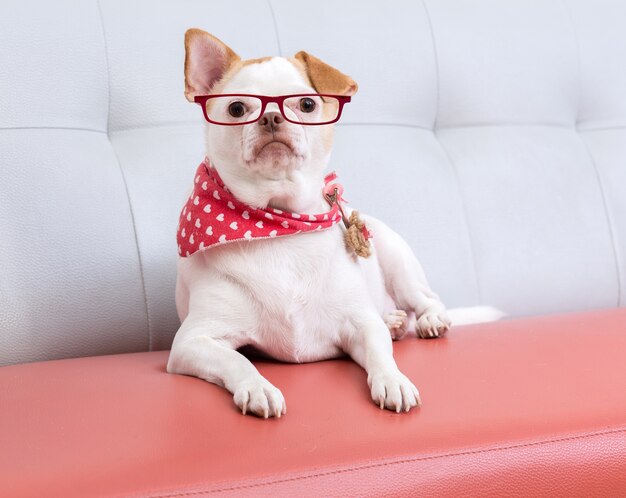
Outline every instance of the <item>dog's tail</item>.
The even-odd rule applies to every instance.
[[[447,313],[453,325],[464,325],[497,321],[506,316],[506,313],[492,306],[476,306],[472,307],[467,307],[448,309]]]

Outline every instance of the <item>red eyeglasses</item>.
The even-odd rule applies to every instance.
[[[332,124],[340,119],[344,104],[351,101],[351,96],[320,94],[298,94],[278,96],[269,96],[246,94],[217,94],[211,95],[195,96],[193,101],[201,105],[206,120],[214,124],[230,126],[250,124],[259,120],[264,113],[268,104],[275,103],[286,121],[302,125],[321,125]]]

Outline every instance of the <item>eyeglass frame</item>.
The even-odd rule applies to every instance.
[[[225,126],[239,126],[253,123],[261,119],[264,113],[268,103],[276,103],[283,118],[290,123],[309,126],[326,125],[334,123],[340,119],[344,105],[351,101],[351,96],[311,93],[307,94],[293,94],[278,96],[269,96],[250,94],[219,94],[194,96],[194,102],[199,104],[202,108],[204,116],[207,122],[214,124]],[[337,99],[339,105],[337,115],[333,120],[317,123],[310,123],[292,120],[287,117],[283,109],[284,102],[287,98],[298,97],[312,97],[310,96],[323,97],[331,97]],[[230,123],[217,122],[210,119],[207,112],[207,101],[217,97],[254,97],[260,99],[262,104],[259,115],[256,119],[244,122]]]

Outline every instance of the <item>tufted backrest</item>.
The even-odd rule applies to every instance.
[[[513,316],[625,305],[626,261],[626,3],[620,0],[456,0],[392,1],[194,0],[58,0],[54,2],[4,0],[0,10],[0,364],[43,359],[168,348],[178,326],[174,303],[176,263],[175,228],[184,196],[203,153],[202,116],[183,96],[183,34],[188,27],[200,27],[218,36],[244,58],[274,55],[290,56],[303,48],[352,76],[361,86],[338,127],[331,166],[339,172],[352,205],[380,217],[405,236],[417,253],[434,288],[449,306],[492,304]]]

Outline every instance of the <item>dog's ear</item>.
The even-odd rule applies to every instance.
[[[235,52],[213,35],[199,29],[192,28],[185,32],[185,64],[184,68],[185,78],[185,97],[193,103],[194,96],[207,94],[210,90],[223,76],[230,66],[241,58]]]
[[[293,57],[304,64],[308,76],[313,86],[318,93],[322,93],[351,96],[357,92],[358,86],[354,80],[328,64],[304,51],[300,51]]]

